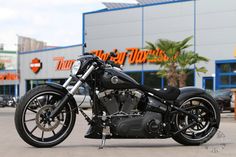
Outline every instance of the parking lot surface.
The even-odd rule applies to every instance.
[[[223,116],[221,124],[219,131],[212,140],[207,143],[200,146],[183,146],[177,143],[171,139],[163,139],[165,140],[157,139],[141,139],[124,140],[118,139],[107,140],[105,148],[103,150],[99,150],[98,147],[101,141],[99,140],[86,139],[83,137],[88,127],[86,122],[81,115],[78,115],[75,127],[71,134],[64,142],[57,146],[52,148],[35,148],[28,145],[22,141],[16,131],[14,124],[14,108],[0,108],[0,157],[15,157],[19,156],[30,157],[50,157],[54,156],[59,157],[105,157],[103,156],[112,157],[146,157],[150,156],[161,157],[182,157],[186,156],[191,157],[214,157],[236,157],[236,122],[232,116]],[[90,113],[90,110],[85,111]]]

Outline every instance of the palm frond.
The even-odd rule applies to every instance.
[[[156,50],[157,48],[153,43],[146,41],[147,46],[145,46],[145,49],[152,50]]]

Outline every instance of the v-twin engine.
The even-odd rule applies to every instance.
[[[106,91],[98,93],[98,97],[102,105],[103,106],[104,106],[108,114],[111,115],[117,113],[123,113],[130,114],[132,110],[133,110],[138,107],[137,106],[142,96],[142,93],[137,91],[131,90],[106,90]]]
[[[140,92],[136,90],[107,90],[102,92],[98,93],[98,97],[102,106],[105,107],[106,115],[110,117],[111,123],[111,133],[113,138],[150,138],[161,137],[163,133],[163,129],[164,127],[162,123],[162,113],[166,111],[166,106],[157,100],[151,97],[145,97],[145,95]],[[142,111],[139,110],[140,106],[146,108]]]

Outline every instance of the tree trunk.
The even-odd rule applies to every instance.
[[[181,87],[185,87],[186,86],[187,74],[183,71],[181,71],[179,75],[179,85],[180,89]]]
[[[177,87],[178,85],[178,81],[177,83],[178,77],[178,76],[175,63],[172,63],[169,68],[168,74],[167,75],[168,85],[170,86]]]

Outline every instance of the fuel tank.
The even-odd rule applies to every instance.
[[[137,88],[138,85],[139,87],[139,83],[138,83],[132,78],[128,75],[126,74],[122,71],[115,68],[109,68],[105,69],[100,81],[101,85],[104,89],[132,89]]]

